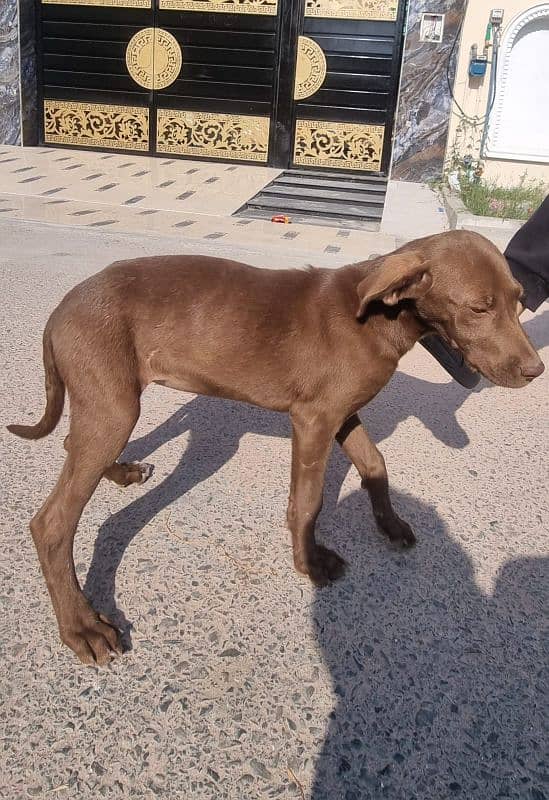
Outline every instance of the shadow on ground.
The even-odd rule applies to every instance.
[[[392,493],[398,511],[420,535],[420,546],[410,555],[392,551],[381,539],[365,542],[364,519],[368,501],[364,493],[356,491],[338,504],[338,495],[350,465],[338,451],[330,462],[319,537],[328,519],[330,530],[344,532],[344,538],[329,537],[353,562],[353,570],[336,586],[316,592],[313,615],[321,652],[332,677],[337,704],[330,717],[326,738],[317,766],[311,800],[365,800],[386,797],[396,800],[444,800],[451,797],[544,800],[549,780],[548,755],[543,732],[543,698],[549,672],[542,627],[547,603],[549,560],[525,559],[507,563],[499,574],[493,596],[487,597],[478,590],[467,554],[449,534],[434,508],[408,496]],[[128,647],[130,625],[114,602],[116,573],[127,546],[146,524],[164,508],[222,467],[237,451],[241,437],[250,432],[280,437],[290,436],[287,416],[221,400],[196,396],[155,430],[127,446],[123,460],[146,460],[159,446],[189,430],[190,441],[176,469],[162,482],[108,519],[100,528],[84,590],[92,603],[124,628]],[[388,437],[399,422],[414,414],[443,443],[457,449],[469,443],[455,415],[469,393],[454,383],[434,384],[397,372],[384,394],[382,403],[373,404],[362,416],[377,443]],[[524,326],[538,348],[548,343],[547,312]],[[477,391],[485,391],[490,387],[483,383]]]
[[[444,800],[448,798],[542,800],[549,797],[549,752],[547,746],[547,695],[549,687],[549,634],[547,612],[549,597],[549,558],[525,558],[507,562],[497,576],[492,596],[486,596],[477,588],[471,562],[432,506],[393,491],[394,506],[419,534],[419,545],[411,555],[388,555],[386,548],[357,546],[353,550],[353,569],[337,587],[316,592],[312,616],[323,658],[330,672],[336,700],[317,767],[310,800]],[[420,417],[437,437],[452,447],[463,447],[467,438],[454,416],[467,394],[453,384],[418,386],[416,379],[398,373],[389,390],[389,404],[405,411],[406,388],[412,386],[416,396],[425,401]],[[337,505],[329,525],[354,543],[361,541],[364,497],[355,492]],[[549,345],[548,312],[524,325],[535,346]],[[375,418],[376,439],[384,438],[402,415],[387,415],[377,406]],[[447,411],[433,424],[433,399],[440,410],[442,397]]]
[[[393,493],[396,508],[418,533],[419,543],[413,554],[397,555],[379,546],[353,547],[353,568],[340,585],[316,592],[312,618],[323,659],[329,669],[336,701],[317,766],[310,800],[444,800],[458,796],[468,800],[504,798],[544,800],[549,778],[545,714],[549,674],[546,608],[549,597],[549,559],[526,558],[508,562],[498,574],[493,594],[487,597],[477,587],[469,557],[448,532],[435,509],[410,497]],[[357,491],[339,504],[329,524],[355,543],[361,541],[364,500]],[[346,552],[339,541],[335,549]]]

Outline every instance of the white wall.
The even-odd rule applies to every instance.
[[[486,178],[499,178],[502,183],[515,183],[526,171],[528,178],[543,180],[549,183],[549,2],[532,5],[531,0],[500,0],[499,6],[505,9],[497,81],[497,96],[491,113],[484,161]],[[447,160],[455,153],[478,158],[487,107],[490,66],[485,79],[469,78],[468,71],[471,44],[476,43],[481,52],[490,11],[496,4],[485,0],[470,0],[463,26],[454,93],[459,104],[470,120],[465,122],[454,104],[448,142]]]
[[[526,161],[549,162],[549,2],[517,15],[508,27],[502,41],[497,79],[498,92],[490,120],[487,154],[491,156]]]

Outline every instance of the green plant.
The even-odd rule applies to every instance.
[[[447,171],[461,170],[468,165],[479,163],[478,156],[481,146],[482,136],[484,128],[484,118],[470,117],[461,116],[455,131],[451,149],[448,155],[447,167]]]
[[[526,220],[541,203],[549,191],[549,187],[541,181],[527,180],[527,173],[522,175],[517,185],[513,186],[502,185],[496,180],[485,181],[462,170],[459,174],[459,182],[461,199],[468,210],[477,215],[487,216],[508,219],[517,219]]]

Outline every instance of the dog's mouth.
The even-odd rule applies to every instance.
[[[530,384],[535,378],[531,376],[525,376],[518,370],[502,368],[501,370],[496,369],[492,370],[488,369],[477,369],[477,371],[494,385],[506,388],[522,388]],[[476,369],[472,365],[471,369]]]

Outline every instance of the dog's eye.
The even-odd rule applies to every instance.
[[[479,298],[479,303],[471,307],[471,310],[476,314],[483,314],[489,312],[493,305],[494,298],[491,296],[487,296],[483,298]]]

